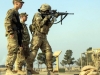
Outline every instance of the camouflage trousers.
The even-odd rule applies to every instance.
[[[22,66],[27,64],[28,66],[27,62],[28,62],[27,58],[29,55],[30,54],[29,43],[25,42],[23,44],[23,48],[19,48],[19,51],[17,53],[17,57],[15,63],[15,70],[22,70]]]
[[[94,65],[99,71],[100,69],[100,60],[96,60],[95,62],[94,60]]]
[[[42,51],[43,52],[44,52],[46,56],[46,58],[47,64],[46,62],[47,69],[53,71],[52,60],[52,52],[51,45],[50,47],[48,40],[47,42],[47,37],[45,36],[44,38],[37,36],[33,36],[31,42],[31,50],[30,57],[31,61],[30,59],[29,62],[30,66],[28,66],[28,69],[32,69],[32,66],[31,66],[37,54],[39,47]]]
[[[9,33],[7,37],[8,43],[8,47],[7,45],[8,52],[5,66],[10,69],[13,69],[13,66],[17,56],[18,46],[18,42],[17,33],[15,31],[13,35],[14,35],[14,37],[10,37],[10,35]]]

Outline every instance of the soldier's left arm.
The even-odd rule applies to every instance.
[[[49,28],[52,26],[54,22],[54,18],[52,18],[52,19],[48,24]]]
[[[54,18],[58,18],[60,15],[57,13],[55,13],[54,16],[51,21],[48,25],[49,25],[49,29],[53,24],[55,20],[54,19]]]

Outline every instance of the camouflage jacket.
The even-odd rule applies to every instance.
[[[25,42],[29,43],[30,41],[30,36],[28,30],[28,29],[25,23],[22,23],[23,29],[22,33],[23,32],[22,38],[23,36],[22,40]]]
[[[32,26],[31,27],[33,28],[31,28],[34,33],[34,36],[36,34],[40,36],[42,36],[42,34],[46,34],[44,35],[48,34],[49,28],[53,25],[54,21],[55,20],[50,20],[46,18],[45,16],[44,19],[40,13],[35,13],[35,14],[32,21]],[[49,22],[47,21],[49,20]]]
[[[8,34],[13,34],[15,30],[16,31],[18,27],[18,25],[20,27],[21,25],[20,25],[19,14],[18,11],[13,8],[8,10],[5,18],[5,22],[4,21],[5,29],[6,29],[6,37]],[[19,23],[19,24],[18,24]],[[20,26],[19,25],[20,25]]]

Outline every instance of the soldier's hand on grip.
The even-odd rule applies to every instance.
[[[45,16],[45,18],[49,19],[53,16],[50,15],[46,15],[48,16]]]
[[[57,18],[59,15],[60,14],[56,13],[53,15]]]

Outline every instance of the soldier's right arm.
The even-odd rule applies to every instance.
[[[34,17],[35,23],[36,25],[40,27],[43,26],[50,17],[51,16],[47,16],[43,19],[41,15],[42,14],[36,13]]]
[[[5,18],[5,23],[4,23],[7,35],[8,34],[13,34],[12,24],[13,14],[14,13],[13,10],[9,9],[11,10],[8,10],[8,11]]]

